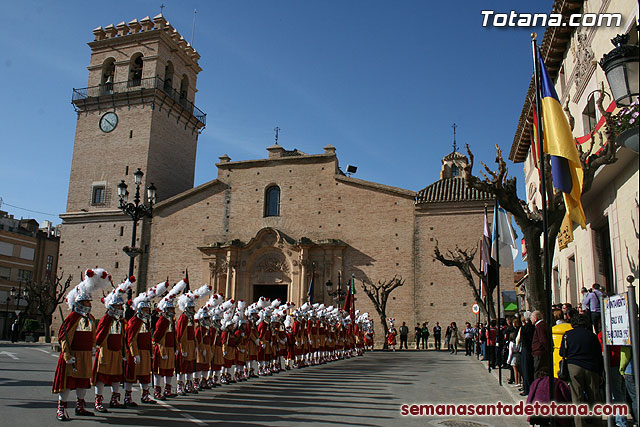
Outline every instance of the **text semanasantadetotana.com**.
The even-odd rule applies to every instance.
[[[590,406],[586,404],[565,404],[553,402],[549,403],[536,402],[528,404],[522,401],[515,404],[510,404],[501,402],[485,404],[448,404],[444,403],[436,404],[401,404],[400,409],[401,416],[540,416],[547,417],[552,416],[556,417],[583,416],[612,416],[617,415],[626,416],[628,412],[627,404],[605,404]]]

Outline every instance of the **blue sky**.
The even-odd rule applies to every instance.
[[[341,165],[358,165],[358,178],[417,191],[438,179],[441,158],[452,150],[452,122],[457,124],[458,145],[469,143],[478,161],[493,165],[496,143],[508,155],[531,74],[530,28],[483,28],[481,10],[511,11],[514,1],[455,2],[354,0],[165,1],[164,16],[190,41],[194,9],[197,9],[194,46],[201,55],[196,105],[207,113],[207,127],[199,140],[195,185],[208,181],[218,175],[214,163],[226,152],[234,161],[266,157],[266,147],[274,142],[274,127],[280,127],[280,145],[318,154],[327,143],[336,146]],[[70,101],[73,88],[86,87],[92,28],[157,15],[161,2],[135,1],[102,3],[82,1],[46,2],[29,1],[5,2],[0,37],[3,102],[0,106],[3,139],[0,161],[0,196],[4,201],[2,209],[21,217],[60,222],[56,215],[65,211],[76,118]],[[550,12],[552,1],[517,3],[518,12]],[[516,174],[524,198],[522,165],[510,165],[510,172]],[[534,29],[542,36],[544,29]]]

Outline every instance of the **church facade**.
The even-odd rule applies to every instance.
[[[336,148],[328,144],[320,154],[309,154],[276,145],[268,146],[266,158],[236,161],[223,154],[218,160],[218,178],[193,188],[196,140],[205,123],[205,116],[194,104],[199,56],[161,15],[94,30],[88,87],[73,98],[78,117],[67,209],[63,218],[59,271],[78,278],[85,268],[101,266],[118,279],[127,276],[129,258],[121,249],[132,243],[141,250],[134,272],[140,289],[168,278],[171,283],[180,280],[187,271],[192,285],[210,283],[227,297],[252,301],[263,295],[302,304],[309,299],[309,286],[313,279],[311,300],[331,305],[336,303],[328,291],[355,279],[356,308],[378,316],[360,285],[398,278],[405,282],[390,295],[386,314],[411,326],[418,322],[442,323],[472,321],[473,292],[456,269],[445,267],[431,257],[437,241],[442,250],[477,246],[481,238],[484,206],[492,203],[489,195],[468,189],[459,173],[468,159],[455,151],[442,159],[440,179],[417,192],[350,177],[341,171]],[[158,187],[158,201],[153,208],[153,217],[140,221],[135,241],[131,242],[132,222],[119,208],[115,189],[122,179],[132,186],[132,174],[138,167],[143,171],[142,188],[153,183]]]

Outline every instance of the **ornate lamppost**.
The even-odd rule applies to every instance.
[[[145,217],[152,217],[153,206],[156,201],[156,188],[152,182],[147,188],[147,205],[142,203],[140,189],[144,174],[139,167],[134,174],[134,182],[136,189],[133,202],[128,202],[129,193],[127,189],[128,187],[124,180],[117,186],[119,201],[119,208],[132,219],[133,224],[132,231],[131,245],[123,247],[123,251],[130,257],[128,277],[133,276],[134,268],[134,258],[142,252],[140,248],[136,248],[136,240],[137,224],[139,220]],[[133,311],[129,303],[127,303],[126,317],[129,318],[133,315]],[[131,301],[132,295],[132,289],[128,289],[127,299]]]
[[[342,289],[341,280],[341,274],[342,273],[338,272],[338,284],[335,290],[332,289],[333,285],[332,281],[328,280],[325,284],[326,285],[327,293],[330,297],[332,297],[335,302],[340,305],[345,299],[347,295],[346,291]]]
[[[615,48],[603,56],[599,63],[605,74],[613,95],[614,100],[619,107],[628,106],[638,97],[640,91],[638,79],[639,69],[639,60],[638,45],[628,45],[629,35],[625,34],[616,36],[611,41]]]

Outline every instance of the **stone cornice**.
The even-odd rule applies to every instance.
[[[414,191],[386,185],[372,182],[355,178],[343,176],[344,175],[335,175],[335,179],[340,182],[357,186],[363,187],[374,190],[411,199],[415,198],[416,194]]]
[[[185,191],[162,201],[153,206],[154,210],[160,210],[172,205],[178,202],[188,198],[204,190],[219,184],[220,185],[226,187],[228,185],[218,179],[214,179],[214,180],[207,182],[196,187]]]
[[[262,159],[238,161],[220,162],[215,165],[220,169],[228,169],[232,168],[239,169],[244,169],[256,167],[261,167],[278,164],[295,164],[324,163],[336,160],[336,154],[318,154],[316,155],[310,155],[290,156]]]

